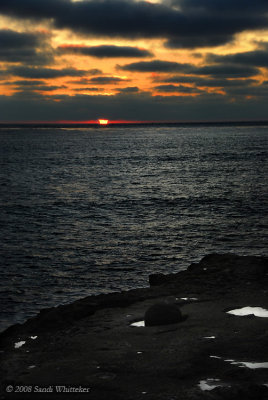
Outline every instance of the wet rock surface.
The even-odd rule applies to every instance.
[[[88,297],[68,305],[48,309],[21,325],[15,325],[1,334],[1,371],[1,399],[63,399],[121,400],[132,399],[168,400],[231,399],[268,399],[268,369],[264,367],[256,368],[246,367],[244,363],[268,363],[268,319],[252,315],[236,316],[225,311],[250,306],[268,309],[268,271],[267,258],[257,257],[242,257],[229,254],[221,255],[215,254],[204,257],[200,262],[177,274],[159,276],[148,289],[137,289],[121,293]],[[157,303],[166,304],[170,295],[175,299],[175,303],[187,318],[177,323],[143,327],[133,327],[132,322],[144,320],[145,312]],[[59,386],[63,387],[64,392],[57,392]],[[18,391],[22,386],[24,391]]]

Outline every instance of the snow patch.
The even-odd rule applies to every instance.
[[[268,362],[241,362],[233,360],[225,360],[223,361],[229,362],[233,365],[238,365],[240,367],[246,367],[250,369],[257,369],[264,368],[268,368]]]
[[[20,342],[16,342],[14,345],[15,349],[17,349],[23,346],[26,342],[27,341],[18,341]]]
[[[181,298],[181,300],[186,300],[184,301],[191,300],[196,301],[199,299],[194,297],[188,297],[190,298],[186,297],[183,297],[185,298]],[[178,300],[177,298],[176,300]]]
[[[137,327],[145,327],[145,322],[143,319],[142,321],[138,321],[131,324],[130,326]]]
[[[212,390],[217,387],[222,385],[220,385],[213,382],[218,382],[221,380],[212,378],[208,378],[205,380],[201,380],[198,385],[202,391],[208,391]]]
[[[249,307],[244,307],[239,309],[235,309],[233,310],[227,311],[227,313],[238,316],[242,316],[254,314],[255,316],[260,317],[267,318],[268,316],[268,310],[265,309],[261,307],[251,307],[247,306]]]

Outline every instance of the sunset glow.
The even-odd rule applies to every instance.
[[[24,0],[0,1],[0,87],[1,113],[0,120],[21,121],[84,120],[88,118],[102,125],[107,125],[98,121],[98,116],[104,113],[112,120],[140,121],[221,120],[267,119],[268,83],[268,2],[250,2],[246,8],[241,1],[177,0],[170,2],[163,0],[124,0],[124,8],[119,1],[101,1],[94,0],[66,1],[56,0],[52,3],[44,0],[38,0],[40,6],[36,7],[36,0],[27,0],[27,7],[23,7]],[[193,29],[189,34],[189,21]]]
[[[99,124],[102,125],[107,125],[109,122],[109,120],[105,119],[98,119]]]

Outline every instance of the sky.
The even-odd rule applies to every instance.
[[[245,121],[268,120],[268,0],[260,0],[88,0],[0,0],[0,122],[94,122],[101,118],[116,121],[194,122],[201,121]]]

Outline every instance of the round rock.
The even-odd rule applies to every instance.
[[[145,319],[145,326],[152,326],[172,324],[180,322],[184,320],[184,319],[179,308],[175,304],[159,303],[158,303],[153,305],[146,311],[144,319]]]

